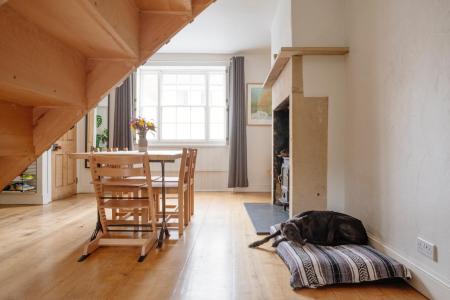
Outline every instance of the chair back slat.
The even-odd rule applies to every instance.
[[[148,154],[138,155],[114,154],[104,154],[92,153],[90,157],[91,172],[96,192],[99,195],[103,194],[107,192],[113,193],[128,192],[132,192],[133,187],[138,188],[144,186],[146,186],[150,195],[152,189],[151,180],[151,174]]]
[[[142,155],[126,154],[113,154],[113,152],[110,154],[106,154],[94,153],[93,159],[98,163],[102,164],[117,165],[127,165],[143,163],[142,159]]]
[[[179,182],[181,183],[185,183],[187,178],[187,168],[188,156],[188,152],[187,148],[183,148],[179,172]],[[182,188],[182,184],[181,185],[180,183],[179,188]]]
[[[189,175],[191,180],[193,180],[195,175],[196,164],[197,156],[197,149],[190,149],[190,162]]]
[[[131,165],[134,167],[126,166],[128,167],[112,167],[108,165],[105,167],[101,167],[96,169],[94,173],[98,176],[107,177],[122,177],[141,176],[145,176],[145,171],[143,167],[139,168],[133,166],[137,166],[135,165]]]

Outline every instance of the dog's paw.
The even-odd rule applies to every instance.
[[[250,248],[255,248],[259,246],[259,243],[255,242],[250,244],[247,246]]]

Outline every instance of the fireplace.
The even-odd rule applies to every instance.
[[[276,205],[282,205],[286,208],[289,204],[289,137],[289,98],[287,98],[274,109],[273,114],[273,203]]]

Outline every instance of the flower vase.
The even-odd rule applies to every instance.
[[[140,152],[146,152],[147,150],[148,144],[147,137],[146,139],[147,132],[145,131],[140,131],[139,133],[138,150]]]

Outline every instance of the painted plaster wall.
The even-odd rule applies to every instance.
[[[450,299],[450,147],[450,2],[434,0],[427,1],[413,0],[348,0],[347,5],[350,54],[348,58],[349,98],[346,129],[347,137],[346,184],[345,211],[362,219],[371,233],[383,244],[393,249],[402,257],[411,263],[425,284],[425,289],[436,299]],[[416,239],[419,236],[437,245],[437,261],[433,261],[419,254],[416,249]]]
[[[292,39],[292,13],[291,4],[292,0],[277,0],[278,4],[273,18],[271,30],[271,60],[273,64],[274,58],[274,54],[277,54],[280,50],[281,47],[291,47],[293,42]]]

